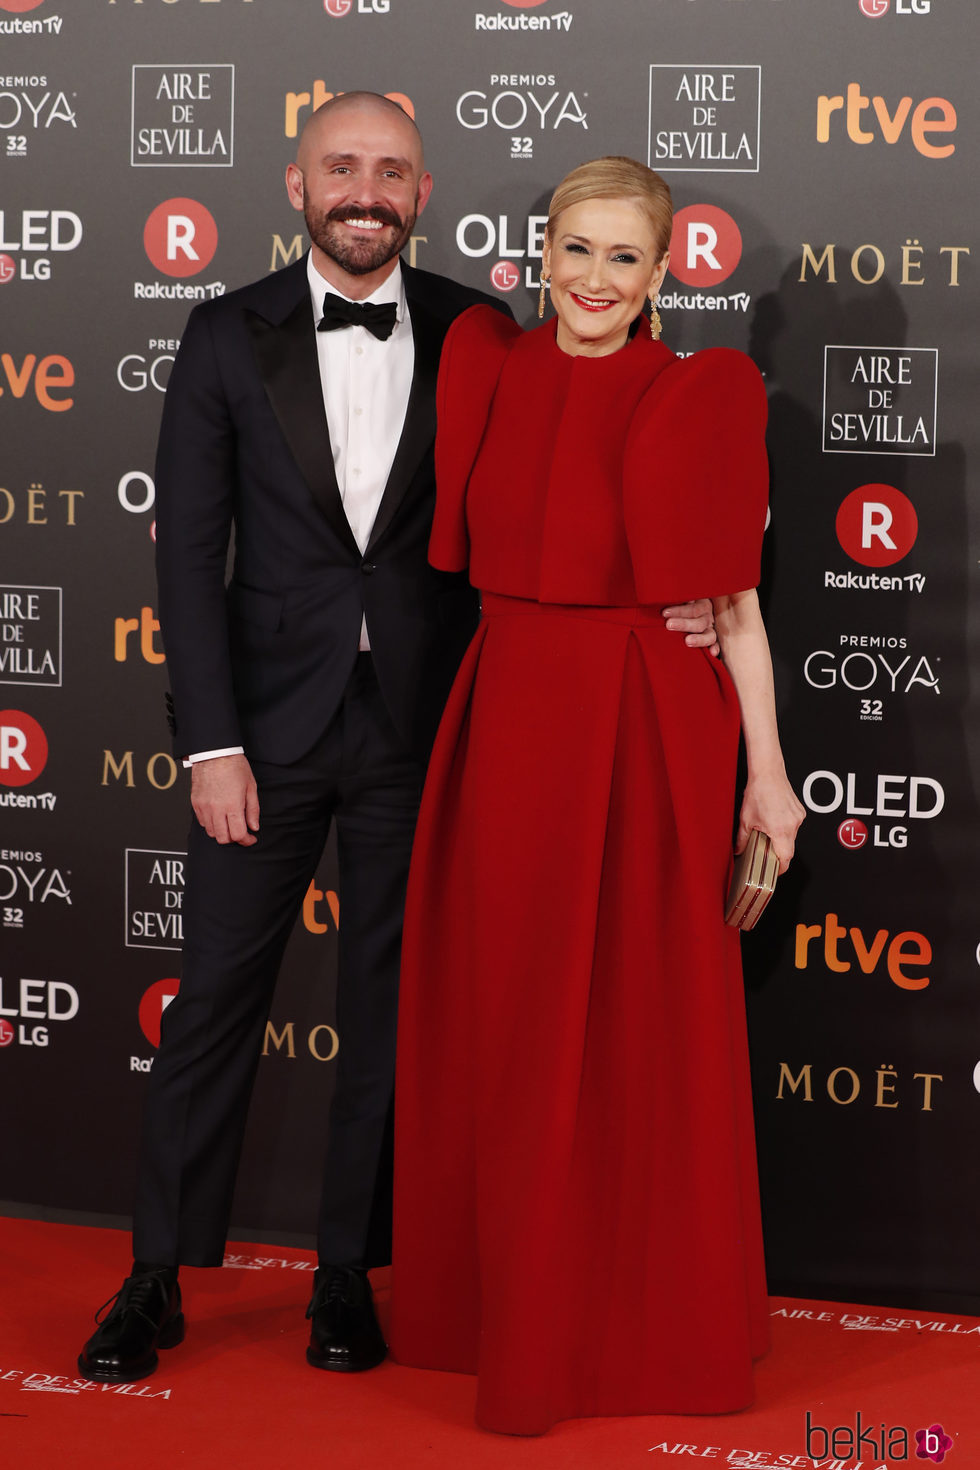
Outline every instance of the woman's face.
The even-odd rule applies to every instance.
[[[572,355],[607,355],[625,345],[629,326],[642,309],[645,299],[659,289],[668,264],[667,252],[658,260],[655,233],[644,212],[629,199],[594,199],[567,207],[557,218],[554,237],[545,237],[542,270],[551,277],[551,298],[558,317],[557,339],[560,349]]]

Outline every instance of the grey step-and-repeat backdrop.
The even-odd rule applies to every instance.
[[[4,1105],[2,1196],[20,1206],[126,1215],[142,1093],[179,968],[188,780],[169,755],[163,697],[168,677],[155,614],[153,450],[164,388],[190,305],[295,260],[305,241],[281,180],[305,116],[332,93],[363,87],[395,95],[420,121],[437,187],[410,247],[413,262],[501,294],[525,322],[533,320],[546,202],[555,183],[576,162],[611,151],[646,159],[668,177],[678,208],[670,272],[661,301],[666,341],[682,354],[719,343],[748,350],[766,375],[771,401],[772,512],[763,585],[789,769],[809,810],[796,863],[759,930],[744,940],[771,1283],[785,1290],[961,1308],[977,1298],[980,1003],[976,764],[969,654],[977,639],[967,596],[980,551],[967,477],[977,461],[975,14],[962,0],[80,0],[0,0],[0,1086]],[[304,903],[269,1024],[234,1217],[246,1230],[309,1233],[337,1037],[331,1003],[339,907],[331,852]],[[650,1067],[669,1038],[650,1036]]]

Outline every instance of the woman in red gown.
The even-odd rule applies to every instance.
[[[429,558],[437,568],[468,571],[483,595],[483,618],[455,683],[432,757],[416,838],[404,933],[398,1060],[391,1348],[402,1364],[479,1374],[477,1420],[490,1430],[538,1434],[560,1419],[587,1415],[726,1413],[752,1400],[751,1360],[767,1347],[767,1311],[738,934],[722,922],[729,871],[740,709],[749,765],[737,845],[754,826],[770,832],[785,869],[803,812],[787,781],[777,739],[769,653],[755,595],[767,494],[764,385],[748,357],[725,349],[679,359],[635,321],[664,278],[671,221],[669,189],[655,173],[630,159],[602,159],[573,171],[553,196],[542,262],[557,318],[529,333],[483,306],[463,314],[448,335],[439,382],[438,500]],[[724,664],[665,631],[663,605],[711,594]]]

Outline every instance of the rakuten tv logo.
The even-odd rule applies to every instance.
[[[874,567],[890,566],[904,558],[915,544],[918,531],[918,519],[912,502],[896,488],[882,483],[873,483],[859,487],[848,495],[839,508],[836,519],[836,533],[842,548],[852,560],[862,565]]]
[[[723,209],[707,204],[686,206],[675,215],[670,245],[669,273],[686,285],[701,288],[714,286],[728,279],[739,265],[743,249],[741,233],[734,219]]]
[[[42,727],[33,717],[19,710],[7,709],[0,712],[0,785],[15,787],[27,785],[37,779],[45,768],[48,756],[48,742]]]
[[[19,13],[24,13],[39,7],[43,0],[0,0],[0,9],[16,14]]]
[[[190,198],[174,198],[163,202],[152,211],[145,225],[143,239],[147,256],[156,269],[171,277],[183,278],[198,274],[209,265],[217,249],[218,233],[214,218],[202,204]]]
[[[147,1041],[155,1048],[159,1048],[163,1013],[179,993],[179,980],[175,978],[167,978],[159,981],[149,987],[140,1001],[138,1016],[140,1027]]]

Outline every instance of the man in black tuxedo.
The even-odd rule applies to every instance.
[[[320,1368],[354,1372],[380,1363],[386,1349],[373,1309],[366,1269],[389,1260],[391,1122],[400,934],[409,856],[427,754],[459,660],[477,624],[478,598],[464,577],[434,571],[425,558],[434,502],[435,383],[442,338],[458,313],[488,297],[398,260],[432,188],[416,126],[398,106],[374,94],[352,93],[325,103],[308,122],[286,179],[290,201],[304,215],[313,246],[304,261],[192,311],[168,387],[157,462],[157,554],[161,624],[172,684],[171,721],[177,754],[191,762],[192,823],[186,869],[183,971],[179,996],[167,1009],[147,1097],[134,1228],[134,1265],[109,1314],[81,1352],[78,1371],[97,1382],[133,1381],[155,1371],[158,1347],[172,1347],[184,1336],[177,1265],[221,1265],[245,1118],[281,956],[333,821],[337,828],[341,897],[337,1006],[341,1040],[324,1173],[308,1362]],[[234,570],[226,588],[226,556],[234,530]],[[695,614],[682,630],[705,626]]]

